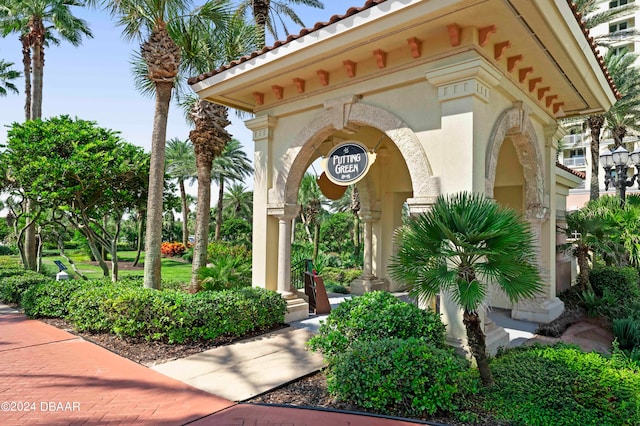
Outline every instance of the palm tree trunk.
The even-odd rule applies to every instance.
[[[270,0],[253,0],[253,13],[257,36],[257,42],[258,46],[266,46],[266,24],[270,7]]]
[[[320,224],[315,222],[314,226],[313,245],[313,249],[312,260],[314,264],[316,263],[319,251],[320,235]]]
[[[145,246],[144,279],[144,286],[147,288],[160,289],[161,283],[161,254],[160,249],[162,241],[162,220],[163,206],[164,172],[166,132],[169,108],[173,86],[173,82],[156,82],[156,97],[152,141],[151,158],[149,178],[149,189],[147,207],[147,220]]]
[[[478,369],[483,386],[488,387],[493,386],[494,382],[491,371],[489,366],[488,359],[486,352],[486,345],[485,336],[481,328],[481,319],[477,312],[470,312],[465,309],[463,316],[463,322],[465,326],[469,346],[473,356],[477,363]]]
[[[604,124],[604,117],[600,115],[588,117],[587,122],[590,129],[591,140],[590,147],[592,160],[591,165],[590,196],[590,200],[594,200],[599,198],[599,154],[600,136],[602,128]]]
[[[25,102],[24,106],[25,118],[27,121],[31,119],[31,89],[32,91],[31,82],[31,54],[29,37],[24,33],[20,38],[22,44],[23,64],[23,73],[25,81]]]
[[[33,88],[31,110],[31,119],[37,119],[42,117],[43,85],[44,57],[44,27],[40,30],[34,30],[33,57]],[[38,23],[42,26],[42,22]]]
[[[578,247],[575,252],[577,261],[580,271],[578,277],[578,285],[581,290],[586,291],[593,291],[590,283],[589,274],[589,265],[588,261],[589,251],[588,247]]]
[[[224,178],[220,176],[219,183],[218,198],[217,203],[216,222],[214,240],[218,241],[220,238],[222,219],[223,200],[224,190]]]
[[[207,252],[209,228],[210,211],[211,195],[210,197],[211,187],[211,159],[197,159],[198,177],[198,186],[196,219],[195,240],[194,254],[192,264],[192,268],[191,281],[189,291],[193,293],[198,292],[201,288],[197,273],[200,268],[206,266],[207,260]]]
[[[182,216],[182,242],[187,248],[188,244],[188,238],[189,234],[188,227],[188,210],[186,192],[183,178],[179,180],[180,194],[181,198]]]

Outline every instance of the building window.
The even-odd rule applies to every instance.
[[[627,21],[621,21],[623,22],[613,23],[609,25],[609,32],[611,33],[615,33],[615,32],[627,30],[629,28],[633,26]]]
[[[609,9],[614,8],[626,5],[634,0],[613,0],[609,2]]]
[[[629,52],[634,52],[634,46],[631,42],[630,44],[626,44],[612,48],[613,50],[613,54],[618,55],[620,55]]]

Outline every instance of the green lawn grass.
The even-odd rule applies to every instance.
[[[190,282],[191,272],[191,264],[183,261],[179,258],[162,258],[161,263],[162,267],[161,272],[163,281],[186,283]],[[75,250],[69,250],[64,253],[71,258],[76,265],[77,269],[89,279],[97,279],[103,276],[101,268],[94,262],[92,263],[86,254]],[[69,268],[65,271],[75,278],[80,278],[74,272],[66,259],[59,255],[42,256],[43,272],[54,275],[58,272],[58,268],[53,261],[59,260]],[[143,272],[144,252],[142,252],[138,268],[132,270],[128,269],[123,269],[124,264],[120,263],[119,277],[143,276]],[[123,251],[118,253],[119,262],[134,262],[136,251]],[[112,264],[109,260],[107,264],[110,269]]]

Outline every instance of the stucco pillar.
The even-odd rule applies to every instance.
[[[512,310],[512,318],[542,323],[548,323],[560,316],[564,309],[564,303],[556,297],[556,216],[549,213],[557,209],[555,197],[545,195],[544,206],[533,206],[527,209],[525,216],[530,225],[535,238],[537,253],[536,259],[543,283],[542,291],[533,299],[517,303]],[[555,123],[544,127],[545,146],[544,151],[544,163],[545,183],[544,194],[556,194],[556,150],[557,146],[555,141],[559,138],[558,131],[559,126]]]
[[[254,178],[253,221],[252,254],[252,285],[273,290],[277,290],[277,284],[278,222],[276,218],[267,214],[268,191],[273,177],[271,152],[273,140],[273,133],[278,118],[269,116],[259,116],[244,123],[253,132],[254,148]]]
[[[284,298],[291,298],[295,292],[291,287],[291,244],[292,220],[297,214],[299,209],[298,205],[286,204],[281,208],[269,209],[269,214],[277,217],[279,222],[278,233],[278,266],[277,291],[282,294]]]
[[[364,229],[363,272],[362,276],[355,280],[351,284],[351,293],[359,295],[376,290],[388,290],[388,284],[386,280],[377,278],[373,272],[373,257],[374,253],[373,240],[373,224],[380,219],[380,212],[374,211],[365,211],[360,213],[360,218],[364,225]]]
[[[295,204],[268,205],[267,211],[269,216],[277,218],[278,222],[278,233],[277,238],[278,242],[277,257],[277,290],[287,302],[287,312],[285,315],[285,322],[290,322],[308,318],[309,310],[309,304],[298,294],[297,290],[291,288],[291,245],[292,219],[298,214],[299,206]]]
[[[441,129],[448,139],[441,154],[441,169],[433,172],[439,175],[443,193],[454,193],[462,191],[484,192],[484,172],[486,123],[484,119],[486,107],[490,102],[493,88],[501,81],[502,75],[494,66],[483,58],[469,55],[465,57],[461,55],[458,62],[446,61],[435,61],[426,74],[427,80],[436,87],[438,99],[441,104]],[[447,340],[449,344],[468,353],[467,338],[462,319],[462,311],[447,293],[442,293],[440,307],[443,320],[447,326]],[[490,353],[495,353],[500,346],[509,346],[509,337],[504,329],[487,320],[485,313],[481,312],[487,347]],[[418,214],[429,209],[428,205],[408,200],[411,214]],[[455,167],[451,166],[449,154],[455,152]]]

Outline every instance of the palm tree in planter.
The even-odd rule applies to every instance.
[[[527,223],[520,218],[515,211],[499,206],[496,202],[481,195],[463,192],[449,197],[440,196],[430,211],[411,220],[397,232],[396,237],[399,250],[392,260],[391,271],[393,278],[405,282],[418,299],[423,300],[434,297],[440,292],[447,292],[463,311],[463,320],[471,353],[476,360],[483,385],[490,386],[494,383],[487,359],[485,336],[481,327],[481,319],[479,312],[487,296],[490,284],[495,284],[504,291],[512,303],[535,296],[541,288],[542,282],[535,261],[534,239]]]

